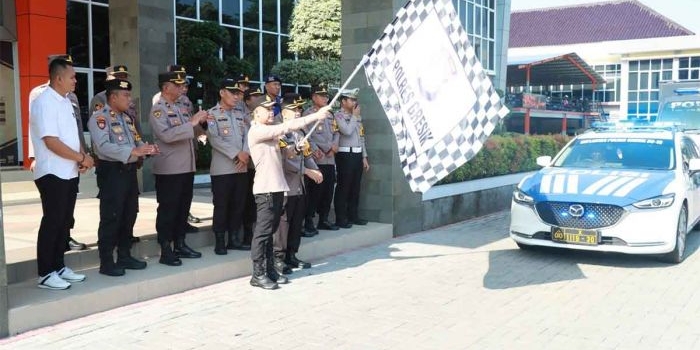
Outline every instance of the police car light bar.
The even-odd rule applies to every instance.
[[[693,95],[700,94],[700,88],[676,88],[678,89],[674,89],[674,93],[678,95]]]
[[[621,132],[626,131],[630,132],[635,131],[675,131],[681,129],[685,125],[678,122],[650,122],[646,120],[622,120],[615,122],[594,122],[591,127],[592,130],[597,131],[614,131]]]

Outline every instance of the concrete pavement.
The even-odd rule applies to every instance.
[[[700,254],[696,253],[700,240],[697,231],[689,237],[689,258],[680,265],[666,265],[648,257],[552,250],[520,251],[507,236],[508,212],[497,214],[429,231],[393,239],[384,243],[316,261],[312,269],[294,272],[291,283],[274,292],[249,287],[247,277],[112,310],[0,340],[0,346],[14,349],[59,348],[149,349],[154,348],[202,349],[610,349],[691,349],[700,347],[700,295],[697,291],[700,286]]]

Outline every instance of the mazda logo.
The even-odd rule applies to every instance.
[[[582,205],[578,204],[574,204],[569,207],[569,214],[573,217],[579,218],[583,216],[584,212],[584,208]]]

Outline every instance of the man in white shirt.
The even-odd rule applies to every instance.
[[[75,72],[71,64],[64,59],[58,58],[51,61],[49,65],[50,86],[31,103],[30,130],[36,163],[33,174],[36,185],[41,195],[43,216],[40,225],[37,244],[38,287],[49,289],[68,289],[72,282],[80,282],[85,280],[85,275],[75,273],[64,264],[64,255],[65,243],[68,238],[73,211],[78,190],[78,174],[87,170],[93,166],[93,159],[81,150],[79,133],[75,123],[75,118],[71,102],[67,95],[75,89],[76,81]]]

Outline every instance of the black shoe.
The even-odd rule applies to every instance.
[[[200,223],[201,221],[201,219],[192,215],[191,213],[188,213],[188,217],[187,221],[190,223]]]
[[[287,259],[287,263],[293,267],[301,268],[303,269],[307,269],[311,267],[311,264],[298,259],[295,255],[296,254],[290,254],[290,256],[288,260]]]
[[[122,276],[126,273],[125,272],[124,268],[119,267],[113,264],[101,265],[100,264],[99,273],[102,274],[115,277]]]
[[[273,266],[267,268],[267,274],[269,278],[279,284],[284,284],[288,283],[288,279],[286,274],[292,274],[292,269],[284,262],[283,258],[274,258],[274,262],[273,259],[268,260],[268,266]]]
[[[123,256],[119,256],[116,263],[117,267],[124,269],[139,270],[145,269],[147,266],[147,262],[136,259],[130,255],[125,255]]]
[[[201,258],[202,254],[194,250],[185,243],[184,239],[180,239],[175,242],[173,251],[175,255],[179,258]]]
[[[356,220],[351,220],[351,223],[356,225],[360,225],[362,226],[367,225],[368,221],[363,219],[354,219]]]
[[[319,233],[317,229],[314,227],[313,222],[309,221],[306,221],[309,223],[304,225],[304,231],[308,234],[312,235],[316,235]]]
[[[309,238],[312,237],[316,236],[318,233],[318,231],[315,232],[317,233],[311,233],[305,230],[301,233],[301,237]]]
[[[136,236],[134,236],[130,238],[131,242],[132,243],[136,243],[140,242],[140,238]]]
[[[69,237],[68,244],[69,249],[72,250],[76,251],[85,250],[87,249],[87,245],[83,243],[78,242],[71,237]]]
[[[227,250],[225,244],[225,233],[223,232],[215,232],[215,246],[214,251],[216,255],[225,255],[227,254]]]
[[[336,226],[340,228],[348,229],[352,227],[352,224],[348,222],[336,222],[335,225]]]
[[[339,230],[339,227],[327,221],[319,221],[317,228],[320,230],[329,230],[334,231]]]
[[[251,245],[242,243],[238,243],[234,241],[233,242],[229,241],[230,242],[226,245],[226,249],[231,250],[237,250],[250,251],[251,249]]]
[[[164,264],[170,266],[178,266],[182,265],[182,261],[177,257],[171,248],[169,241],[168,243],[161,243],[161,253],[159,263]]]
[[[185,229],[185,232],[188,233],[195,233],[199,232],[199,228],[188,223]]]
[[[269,278],[266,274],[263,274],[259,276],[254,275],[251,277],[250,284],[251,286],[258,287],[268,290],[273,290],[278,288],[278,284]]]

